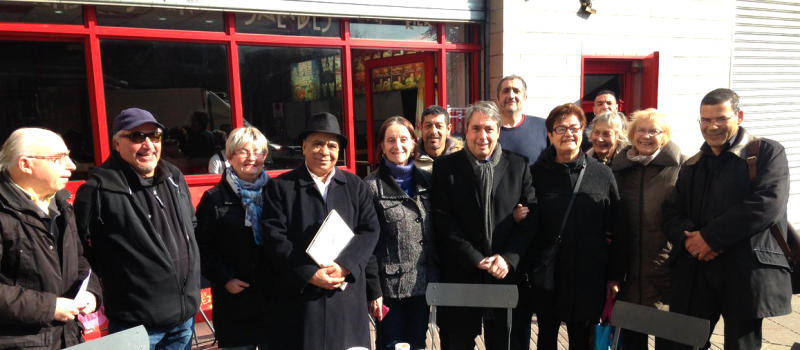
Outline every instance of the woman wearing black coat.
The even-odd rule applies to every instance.
[[[557,349],[558,330],[562,321],[567,324],[570,349],[591,349],[592,327],[600,319],[607,295],[614,298],[625,272],[627,237],[622,224],[624,219],[616,184],[611,169],[581,151],[582,132],[586,125],[586,120],[581,108],[572,104],[566,104],[553,108],[545,122],[551,144],[530,169],[538,203],[538,229],[530,250],[534,283],[534,305],[539,325],[538,348],[545,350]],[[559,241],[558,237],[573,190],[581,171],[585,172]],[[606,231],[613,235],[610,245],[606,239]],[[549,274],[553,278],[547,279],[540,278]]]
[[[234,130],[226,142],[225,154],[230,164],[224,171],[220,182],[204,194],[197,208],[198,225],[195,231],[200,251],[202,275],[211,282],[214,307],[214,324],[219,345],[224,349],[232,348],[245,350],[266,349],[266,336],[269,292],[271,288],[270,271],[263,250],[260,220],[264,198],[261,191],[270,177],[262,170],[267,154],[267,140],[256,128],[248,127]]]

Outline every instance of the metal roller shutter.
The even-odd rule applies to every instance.
[[[789,163],[791,177],[789,207],[789,220],[797,227],[800,223],[800,2],[794,1],[762,0],[736,0],[733,41],[733,51],[731,67],[731,88],[741,96],[741,108],[745,113],[745,126],[754,135],[777,140],[785,147]]]

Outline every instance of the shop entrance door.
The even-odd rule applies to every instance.
[[[593,103],[598,92],[605,90],[611,90],[617,94],[619,110],[629,117],[633,111],[649,108],[657,108],[658,86],[658,73],[659,53],[655,52],[650,55],[642,57],[609,57],[595,56],[583,57],[583,68],[581,92],[582,99],[581,106],[590,121],[593,117]]]
[[[357,154],[367,154],[366,161],[357,161],[356,173],[363,177],[376,168],[380,160],[380,156],[376,153],[377,135],[382,123],[387,119],[393,116],[403,116],[416,126],[416,119],[425,107],[434,104],[435,94],[434,75],[434,53],[417,53],[416,54],[368,60],[364,62],[365,82],[366,127],[364,131],[365,135],[355,135],[359,137],[366,136],[366,149],[356,149]]]

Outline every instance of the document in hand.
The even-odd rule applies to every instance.
[[[306,250],[307,254],[319,265],[330,264],[335,260],[350,241],[353,238],[354,234],[336,211],[332,210],[327,217]]]

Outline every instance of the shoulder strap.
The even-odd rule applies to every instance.
[[[573,204],[581,183],[586,167],[586,160],[584,159],[580,169],[578,178],[575,185],[569,202],[564,216],[562,221],[556,241],[557,243],[561,242],[562,235]]]
[[[746,160],[748,165],[749,173],[749,178],[752,183],[755,179],[757,174],[757,162],[758,156],[760,152],[760,144],[761,140],[757,138],[752,141],[746,145]]]

